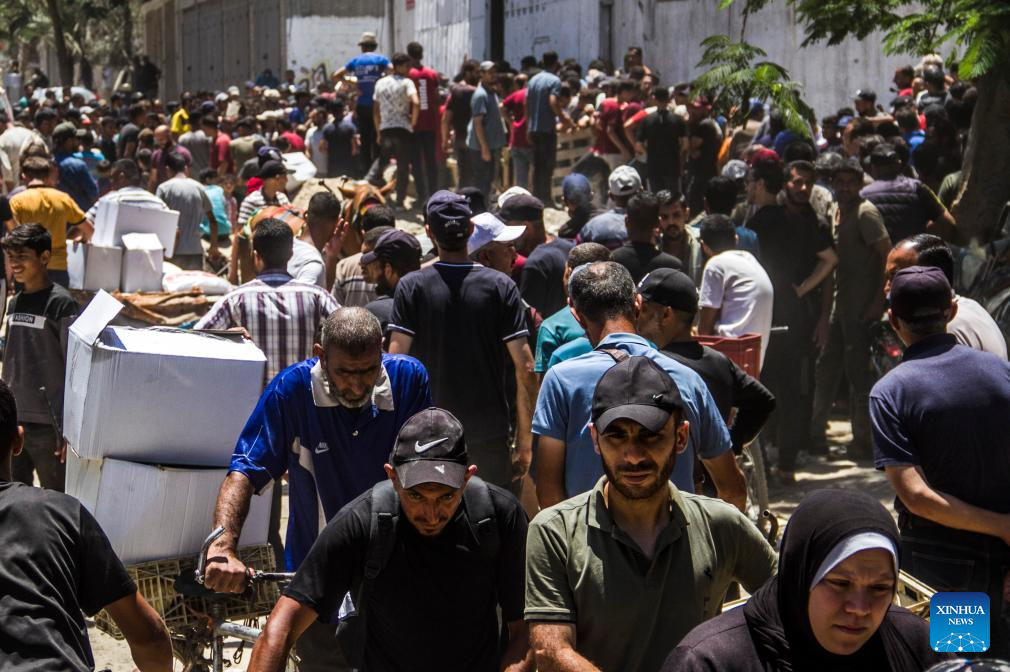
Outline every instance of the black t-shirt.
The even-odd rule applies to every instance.
[[[126,123],[120,130],[116,155],[124,158],[126,145],[133,142],[135,147],[139,140],[140,127],[132,123]]]
[[[393,296],[379,296],[379,297],[365,306],[366,310],[372,313],[380,322],[384,334],[385,334],[393,309]]]
[[[469,672],[494,672],[500,668],[497,606],[505,623],[523,620],[527,518],[518,501],[506,491],[488,483],[499,536],[499,548],[496,567],[490,568],[480,550],[463,503],[442,534],[434,538],[423,537],[401,514],[397,522],[395,546],[387,563],[373,583],[365,610],[367,638],[364,669],[368,672],[465,670]],[[317,612],[323,621],[331,621],[347,591],[356,594],[361,583],[369,542],[372,501],[371,489],[341,509],[322,531],[285,594]]]
[[[135,592],[136,588],[97,522],[78,500],[64,494],[16,483],[0,482],[0,548],[4,549],[4,560],[0,565],[0,665],[4,671],[71,670],[78,671],[93,670],[94,663],[83,613],[91,616],[108,605]]]
[[[618,263],[627,268],[636,284],[648,273],[659,268],[668,268],[676,270],[683,270],[683,265],[677,257],[661,251],[650,243],[626,241],[621,247],[614,250],[611,254],[611,260]]]
[[[323,129],[323,137],[327,144],[327,171],[329,176],[338,176],[346,174],[352,177],[357,171],[357,157],[352,155],[353,140],[356,130],[352,120],[348,117],[339,122],[326,124]]]
[[[20,292],[11,300],[8,316],[7,341],[1,378],[9,384],[18,401],[18,420],[23,423],[51,423],[49,407],[39,388],[45,385],[49,402],[59,417],[62,413],[67,344],[69,326],[79,312],[79,306],[70,293],[61,286],[54,284],[43,290],[34,293]]]
[[[670,343],[661,349],[663,353],[695,371],[702,378],[712,395],[721,416],[728,420],[733,408],[737,408],[738,412],[731,428],[731,437],[734,448],[739,448],[753,440],[774,409],[776,400],[769,390],[756,379],[746,373],[723,353],[694,341]]]
[[[821,227],[812,208],[805,215],[791,216],[784,205],[769,205],[761,208],[747,221],[746,227],[756,232],[761,252],[761,262],[768,274],[773,286],[774,294],[773,321],[778,325],[794,325],[799,320],[811,320],[819,309],[819,292],[811,292],[801,299],[797,298],[794,287],[807,278],[817,264],[817,254],[833,245],[830,234]]]
[[[464,83],[459,83],[450,86],[450,95],[447,105],[447,110],[453,111],[452,123],[457,142],[462,142],[466,140],[467,129],[471,116],[471,110],[470,103],[476,88]]]
[[[469,439],[476,441],[501,439],[509,435],[508,402],[505,389],[503,348],[508,341],[528,336],[524,309],[518,288],[508,276],[479,264],[453,264],[438,262],[431,266],[405,275],[397,285],[389,329],[407,334],[413,338],[410,354],[420,360],[428,370],[433,403],[452,412],[461,422]]]
[[[699,155],[689,160],[688,169],[697,178],[707,178],[717,175],[717,159],[722,140],[722,132],[715,120],[707,118],[688,130],[691,138],[701,138],[702,142]]]
[[[113,162],[117,160],[118,156],[118,151],[116,143],[112,138],[100,138],[97,145],[107,161]]]
[[[645,145],[648,153],[648,168],[650,172],[658,171],[668,174],[675,174],[680,171],[681,141],[688,133],[686,123],[681,116],[666,109],[657,111],[647,116],[640,125],[637,132],[637,139]]]
[[[569,252],[574,246],[574,241],[561,238],[557,238],[549,242],[537,246],[527,258],[523,267],[520,282],[520,289],[523,299],[543,315],[551,315],[567,304],[563,283],[564,272]]]

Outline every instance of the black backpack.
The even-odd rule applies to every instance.
[[[336,635],[348,663],[355,669],[362,669],[366,636],[366,615],[368,599],[375,581],[380,575],[391,557],[396,542],[396,528],[400,510],[399,499],[391,481],[385,480],[372,488],[371,513],[369,540],[362,580],[356,595],[352,596],[355,610],[341,619],[337,627]],[[470,527],[479,547],[479,555],[488,567],[495,567],[500,546],[500,536],[490,491],[487,484],[474,475],[464,489],[463,498]]]

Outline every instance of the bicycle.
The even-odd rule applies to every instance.
[[[200,598],[209,604],[209,608],[206,617],[184,627],[172,629],[173,652],[183,665],[184,672],[223,672],[225,665],[224,643],[226,637],[240,640],[240,646],[230,661],[237,665],[241,660],[246,642],[254,644],[262,632],[251,624],[257,619],[249,619],[246,624],[230,622],[225,617],[224,602],[234,599],[234,594],[216,593],[204,585],[207,557],[211,544],[224,533],[224,527],[218,527],[205,539],[198,557],[196,569],[192,573],[183,572],[175,580],[174,589],[185,598]],[[243,594],[252,602],[256,602],[256,592],[260,586],[272,583],[282,584],[291,580],[295,574],[282,572],[264,572],[247,567],[247,591]],[[288,659],[287,670],[296,670],[297,659],[292,655]],[[204,653],[208,647],[211,651],[211,659],[204,658]]]

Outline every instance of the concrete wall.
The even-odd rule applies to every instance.
[[[490,48],[489,0],[263,0],[150,0],[143,4],[146,49],[163,71],[162,94],[174,98],[182,88],[219,88],[255,77],[264,67],[271,67],[279,77],[287,66],[295,70],[299,79],[306,78],[321,65],[329,75],[359,51],[356,42],[364,30],[376,32],[382,51],[388,55],[415,39],[425,45],[425,63],[451,76],[465,58],[486,59]],[[517,65],[523,55],[554,49],[564,58],[574,57],[585,67],[593,59],[611,53],[616,67],[629,45],[644,47],[646,62],[657,70],[665,84],[687,81],[698,74],[699,42],[713,33],[739,36],[741,21],[739,10],[719,11],[717,0],[505,0],[505,58]],[[885,105],[890,98],[890,79],[895,67],[913,59],[883,56],[880,35],[831,47],[819,45],[801,50],[802,29],[782,0],[750,18],[746,38],[788,69],[793,78],[805,85],[805,95],[821,116],[851,102],[852,93],[859,88],[874,88]]]
[[[419,41],[425,47],[425,63],[450,76],[457,73],[462,62],[468,58],[485,59],[489,38],[487,31],[487,0],[415,0],[413,9],[406,9],[404,0],[397,0],[395,16],[395,32],[397,49],[404,49],[409,41]]]
[[[688,81],[699,74],[700,42],[710,35],[729,34],[738,39],[741,23],[739,10],[719,11],[717,0],[505,0],[505,57],[516,66],[523,55],[554,49],[563,58],[575,57],[584,67],[593,59],[606,55],[609,46],[615,67],[621,67],[621,59],[629,46],[643,46],[647,63],[658,71],[665,84]],[[822,44],[802,49],[803,32],[792,11],[781,0],[750,18],[745,39],[767,51],[769,59],[784,65],[795,80],[805,85],[805,95],[820,115],[851,103],[852,92],[860,88],[874,88],[883,104],[890,100],[889,85],[894,68],[913,59],[906,57],[887,57],[881,52],[882,36],[875,35],[862,42],[851,40],[832,48]],[[487,0],[416,0],[414,9],[408,9],[398,0],[395,11],[396,43],[400,48],[413,38],[426,46],[426,61],[446,73],[453,74],[464,57],[486,58],[485,47],[488,42]],[[600,25],[609,15],[610,25]]]
[[[786,67],[792,78],[805,86],[804,95],[821,117],[844,105],[851,106],[853,93],[859,88],[871,88],[878,93],[878,101],[886,105],[893,96],[889,91],[894,70],[897,66],[917,60],[907,56],[889,57],[882,54],[882,35],[872,35],[864,41],[848,40],[840,45],[829,47],[823,44],[802,48],[803,30],[795,21],[794,12],[781,1],[750,17],[745,39],[767,51],[769,59]],[[715,34],[728,34],[738,39],[741,23],[740,13],[733,11],[717,11],[715,0],[681,0],[661,2],[642,0],[640,7],[655,9],[656,25],[663,27],[651,33],[644,25],[645,11],[638,11],[628,18],[628,27],[616,32],[615,54],[620,55],[632,44],[644,46],[647,63],[655,65],[665,82],[672,83],[689,80],[701,71],[695,66],[700,57],[699,43],[704,37]],[[624,9],[633,4],[621,2]]]
[[[362,33],[367,31],[375,33],[382,52],[389,55],[394,51],[394,41],[391,34],[387,9],[388,0],[343,0],[336,2],[329,0],[288,0],[286,16],[284,22],[286,50],[286,67],[294,70],[298,80],[309,79],[314,72],[321,73],[323,69],[328,75],[344,66],[346,62],[361,52],[357,45]]]
[[[539,56],[545,51],[554,50],[563,58],[575,58],[585,66],[600,55],[598,20],[600,3],[596,0],[507,0],[505,7],[505,58],[517,67],[522,57],[531,53]]]

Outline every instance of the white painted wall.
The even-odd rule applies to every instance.
[[[310,15],[312,16],[287,16],[286,23],[287,67],[294,70],[298,79],[305,77],[321,63],[325,64],[328,75],[343,67],[350,59],[362,52],[357,44],[364,31],[376,32],[379,42],[383,43],[383,31],[387,20],[381,16],[368,16],[346,17]]]
[[[877,92],[879,102],[885,106],[896,95],[889,91],[894,70],[897,66],[919,60],[908,56],[889,57],[882,53],[882,35],[875,34],[863,41],[849,40],[831,48],[822,43],[802,49],[803,29],[795,23],[794,12],[780,1],[752,16],[748,22],[746,40],[767,51],[769,59],[785,66],[793,80],[803,83],[805,99],[814,106],[819,117],[833,112],[842,106],[852,106],[852,94],[859,88],[870,88]],[[658,69],[665,84],[687,81],[701,72],[696,66],[700,56],[699,42],[707,36],[715,34],[728,34],[738,39],[741,22],[738,11],[718,11],[715,0],[682,0],[658,3],[654,0],[641,0],[644,10],[636,9],[625,27],[615,31],[615,54],[622,55],[630,44],[644,46],[646,62]],[[651,4],[655,7],[657,29],[649,40],[643,39],[648,33],[643,27],[644,14]],[[620,2],[624,12],[631,7],[638,7],[637,3]]]
[[[421,43],[425,50],[424,63],[451,77],[457,73],[462,62],[468,58],[485,59],[486,29],[486,0],[416,0],[414,9],[405,9],[403,3],[397,2],[395,21],[397,49],[405,49],[407,42],[414,41]]]
[[[803,30],[795,22],[794,13],[781,0],[749,18],[746,40],[765,49],[770,59],[786,67],[794,79],[805,85],[805,96],[821,117],[851,102],[852,93],[858,88],[873,88],[884,106],[893,96],[888,90],[896,66],[916,60],[910,57],[889,57],[882,55],[882,36],[875,35],[862,42],[851,40],[832,48],[822,44],[802,49]],[[739,37],[741,20],[738,10],[718,10],[718,0],[612,0],[612,47],[616,68],[629,45],[643,46],[647,63],[658,71],[664,83],[671,84],[689,80],[701,72],[696,66],[700,56],[699,43],[707,36],[721,33]],[[563,58],[575,57],[584,67],[600,54],[599,0],[505,0],[505,57],[516,66],[524,54],[540,55],[551,48]],[[465,57],[485,58],[484,46],[489,43],[487,13],[488,0],[416,0],[414,9],[408,11],[398,2],[396,10],[396,42],[399,48],[415,38],[426,47],[426,63],[451,76]]]
[[[507,0],[505,4],[505,57],[516,68],[523,56],[534,54],[539,58],[545,51],[555,50],[561,58],[576,58],[584,67],[599,55],[598,17],[599,5],[598,0]]]

